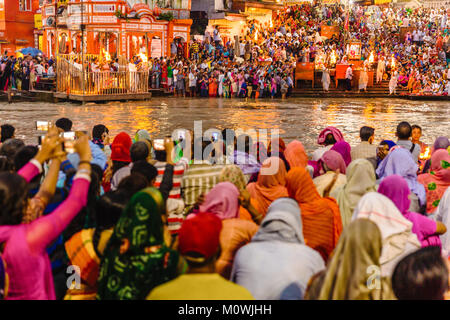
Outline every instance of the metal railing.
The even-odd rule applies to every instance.
[[[74,60],[77,59],[81,62],[83,59],[82,55],[80,54],[58,54],[57,58],[62,60],[66,60],[72,63],[73,63]],[[101,56],[97,54],[85,54],[84,56],[84,60],[87,62],[92,61],[96,58],[100,60]]]
[[[83,76],[81,65],[77,66],[66,60],[62,59],[58,59],[57,72],[57,91],[69,94],[94,95],[114,95],[140,93],[148,93],[149,71],[143,71],[135,72],[125,71],[113,72],[105,71],[99,72],[85,71]]]

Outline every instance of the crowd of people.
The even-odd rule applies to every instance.
[[[222,36],[217,25],[200,38],[194,37],[187,47],[177,38],[171,44],[171,56],[151,59],[141,52],[129,61],[122,61],[112,53],[113,59],[105,50],[96,59],[89,58],[86,67],[88,72],[146,71],[150,71],[149,84],[152,88],[173,92],[176,96],[240,98],[284,98],[289,96],[297,82],[295,72],[297,64],[303,62],[313,62],[317,72],[322,72],[321,80],[324,91],[328,92],[336,65],[349,65],[345,77],[347,91],[356,89],[366,91],[370,82],[369,75],[374,77],[374,82],[389,81],[389,94],[395,94],[403,87],[402,94],[429,95],[448,95],[450,88],[450,38],[448,12],[445,8],[438,9],[422,8],[417,9],[351,5],[349,9],[341,5],[318,5],[314,3],[291,6],[278,12],[271,22],[262,23],[257,20],[250,20],[244,24],[239,37],[233,38]],[[55,76],[55,64],[52,58],[26,56],[19,58],[4,56],[1,65],[1,89],[32,90],[38,78]],[[324,27],[336,27],[332,34],[322,35]],[[76,59],[70,62],[81,70],[81,62]],[[351,47],[351,43],[359,43],[360,47]],[[360,75],[354,80],[356,69]]]
[[[15,127],[6,123],[1,126],[0,163],[0,299],[133,300],[184,300],[319,299],[449,299],[450,226],[450,142],[447,136],[437,137],[432,147],[422,143],[422,127],[401,121],[396,128],[397,141],[381,140],[372,127],[360,127],[360,144],[350,146],[344,133],[335,127],[324,128],[319,134],[315,151],[308,156],[301,141],[294,140],[287,143],[280,137],[270,137],[267,144],[227,128],[215,137],[199,136],[188,130],[177,138],[154,139],[144,128],[131,135],[123,131],[111,138],[108,129],[104,124],[95,125],[90,132],[77,131],[69,118],[61,118],[51,125],[38,145],[27,145],[16,137]],[[74,132],[75,141],[66,139]]]
[[[322,71],[322,82],[324,91],[328,92],[331,79],[331,71],[339,64],[347,65],[354,70],[359,69],[360,75],[356,84],[357,89],[367,91],[369,70],[374,72],[374,83],[389,79],[389,94],[397,93],[398,88],[403,87],[411,94],[421,94],[448,95],[450,88],[450,37],[447,9],[414,9],[352,6],[348,12],[342,5],[318,6],[314,4],[303,4],[280,11],[271,25],[253,20],[245,24],[238,42],[230,38],[222,39],[218,27],[211,32],[206,32],[203,40],[191,40],[187,55],[180,43],[173,42],[171,59],[152,59],[152,88],[161,88],[182,95],[213,97],[248,97],[257,98],[289,95],[296,81],[295,69],[298,62],[313,62],[317,71]],[[357,66],[349,45],[353,42],[360,42],[360,56],[356,59],[364,62]],[[322,36],[321,31],[324,26],[336,26],[339,31],[330,37]],[[346,74],[347,90],[351,90],[352,71]]]
[[[26,91],[32,90],[36,87],[36,83],[38,82],[43,78],[53,78],[56,76],[55,63],[54,59],[48,59],[39,55],[33,58],[31,55],[23,55],[20,57],[8,56],[6,51],[0,60],[0,90],[3,91],[13,90]]]

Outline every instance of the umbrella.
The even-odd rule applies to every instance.
[[[34,57],[40,54],[42,55],[44,53],[40,50],[32,47],[27,47],[29,48],[25,48],[18,50],[21,53],[25,55],[32,55],[30,56]]]

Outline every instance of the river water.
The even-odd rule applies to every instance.
[[[54,121],[61,117],[68,117],[73,121],[75,130],[91,130],[94,125],[101,123],[108,127],[112,136],[123,130],[133,136],[138,129],[147,129],[153,138],[161,138],[179,128],[193,129],[195,121],[202,120],[203,130],[214,128],[220,129],[229,128],[246,130],[253,129],[278,129],[280,136],[288,141],[295,139],[301,140],[309,153],[315,149],[318,134],[325,127],[331,125],[340,129],[349,143],[353,145],[359,142],[359,128],[365,124],[375,128],[375,143],[385,139],[394,139],[395,127],[401,120],[420,125],[423,129],[423,141],[431,144],[438,135],[450,135],[450,104],[445,101],[432,101],[428,102],[386,98],[378,99],[359,99],[339,98],[335,99],[293,98],[285,101],[277,100],[261,100],[255,101],[211,99],[154,97],[151,101],[139,102],[92,104],[83,105],[67,103],[0,103],[0,124],[8,123],[16,126],[16,137],[24,140],[30,144],[36,144],[39,133],[35,129],[35,120]]]

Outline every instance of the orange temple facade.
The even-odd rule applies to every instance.
[[[107,52],[113,57],[124,57],[128,59],[139,54],[143,54],[155,58],[171,56],[171,44],[177,39],[181,41],[187,55],[187,45],[190,40],[190,29],[193,21],[189,18],[190,0],[183,0],[183,5],[176,8],[164,8],[160,9],[153,5],[136,0],[131,8],[130,1],[118,0],[65,0],[64,4],[47,1],[41,7],[42,14],[43,36],[42,50],[48,57],[60,54],[81,53],[84,47],[84,54],[100,54]],[[173,20],[158,20],[156,16],[162,12],[166,13],[170,12],[174,16]],[[82,26],[84,26],[84,33],[82,37]],[[84,38],[84,46],[81,42]]]
[[[26,47],[36,47],[35,30],[35,13],[39,8],[39,0],[0,0],[0,51],[2,55],[6,51],[8,55],[15,55],[15,51],[19,50]]]

